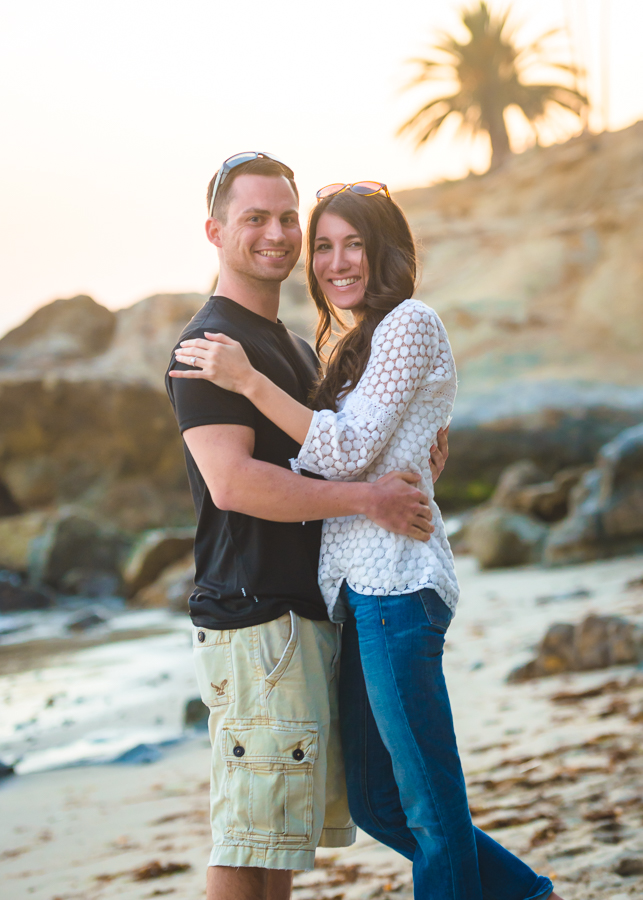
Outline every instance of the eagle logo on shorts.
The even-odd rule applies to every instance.
[[[228,682],[225,678],[220,685],[218,685],[211,683],[211,687],[215,690],[218,696],[224,696],[226,687]]]

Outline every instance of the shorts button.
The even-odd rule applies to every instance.
[[[238,758],[242,757],[245,753],[245,749],[241,746],[237,745],[233,750],[233,754]]]
[[[203,631],[199,631],[197,637],[198,637],[198,641],[202,643],[203,642],[205,641],[205,634]]]
[[[293,757],[296,761],[300,761],[304,758],[305,754],[303,750],[300,748],[298,748],[293,751],[292,755]]]

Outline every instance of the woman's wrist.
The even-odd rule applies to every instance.
[[[262,387],[262,383],[266,380],[266,376],[255,369],[253,367],[242,383],[240,392],[248,399],[252,402],[254,402]]]

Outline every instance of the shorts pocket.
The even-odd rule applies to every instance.
[[[193,626],[193,651],[197,681],[203,702],[208,707],[226,706],[234,700],[234,685],[231,646],[231,637],[234,631],[226,630],[212,630]]]
[[[311,841],[313,821],[313,766],[318,754],[318,728],[316,722],[286,723],[276,720],[264,721],[260,724],[245,720],[229,720],[223,726],[221,732],[221,747],[226,766],[226,837],[262,845],[302,844]]]
[[[259,626],[259,637],[260,653],[266,682],[267,694],[274,688],[288,668],[299,641],[299,619],[295,613],[290,611],[277,619]]]

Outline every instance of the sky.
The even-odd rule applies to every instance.
[[[37,307],[56,298],[85,293],[114,309],[159,292],[208,291],[216,269],[215,251],[204,236],[205,187],[222,160],[243,149],[272,151],[294,168],[305,213],[318,187],[334,181],[378,180],[395,189],[425,185],[486,168],[487,147],[456,139],[453,128],[419,153],[410,139],[395,136],[398,128],[428,94],[428,88],[403,89],[415,71],[407,60],[423,54],[442,28],[456,33],[462,0],[397,0],[393,3],[340,0],[309,3],[298,0],[207,0],[2,0],[0,8],[0,334],[22,321]],[[643,5],[639,0],[516,0],[511,7],[524,41],[552,27],[566,28],[559,46],[563,56],[570,47],[588,71],[589,88],[595,107],[589,125],[594,130],[622,128],[643,117],[643,55],[640,51]],[[526,131],[514,133],[515,147],[525,147]],[[561,125],[547,140],[562,139]],[[490,0],[492,10],[507,5]]]

